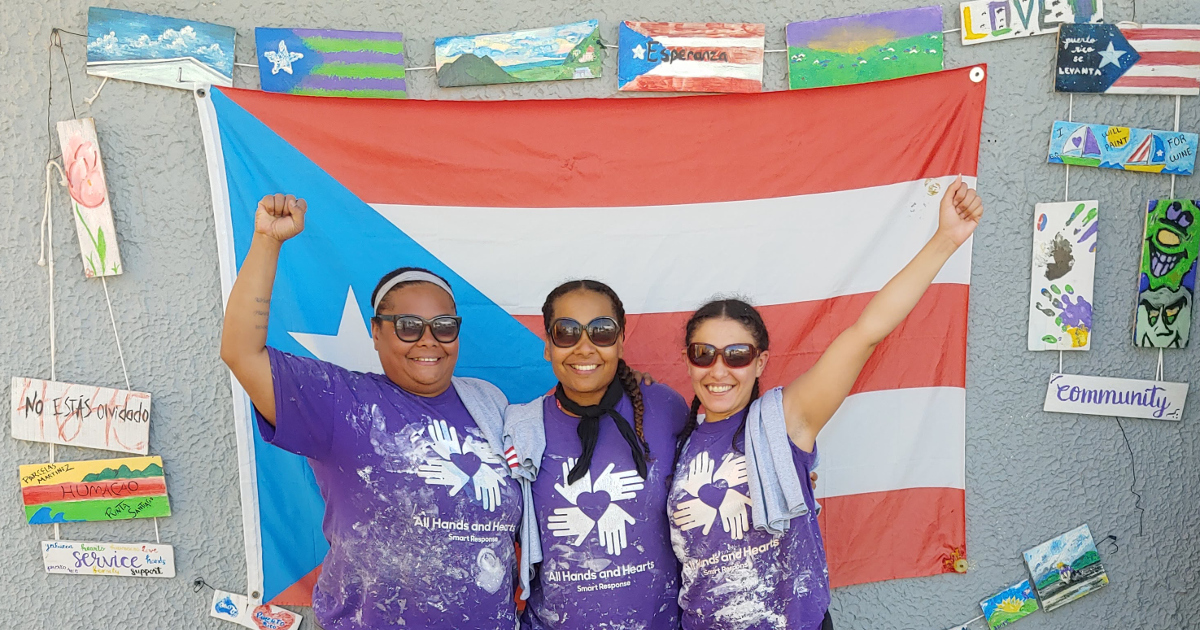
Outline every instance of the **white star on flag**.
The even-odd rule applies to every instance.
[[[646,49],[641,46],[640,43],[631,50],[634,59],[639,59],[644,60],[645,58]]]
[[[1102,58],[1102,60],[1098,67],[1101,68],[1110,63],[1119,67],[1120,67],[1120,58],[1128,51],[1119,51],[1115,49],[1113,43],[1110,41],[1107,49],[1099,52]]]
[[[271,72],[273,76],[281,70],[289,74],[293,74],[292,63],[304,57],[303,53],[290,52],[287,48],[285,42],[281,40],[278,46],[278,52],[272,51],[267,51],[263,54],[273,65]]]
[[[349,288],[348,293],[338,329],[335,335],[289,332],[292,337],[314,356],[320,360],[329,362],[350,370],[362,372],[383,373],[378,354],[375,350],[370,330],[365,323],[356,301],[353,289]]]

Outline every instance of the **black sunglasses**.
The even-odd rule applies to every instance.
[[[422,338],[427,327],[432,333],[433,338],[440,343],[452,343],[459,337],[462,317],[447,315],[440,315],[428,320],[416,315],[406,314],[399,314],[395,315],[377,315],[373,319],[377,321],[393,321],[395,334],[401,341],[409,343],[417,342]]]
[[[711,344],[701,343],[691,343],[687,349],[687,359],[694,366],[704,368],[714,365],[718,356],[722,357],[728,368],[740,368],[750,365],[758,355],[760,351],[752,344],[732,344],[720,349]]]
[[[606,316],[601,316],[592,320],[585,326],[571,318],[556,318],[547,330],[548,337],[555,346],[561,348],[570,348],[579,343],[585,332],[592,343],[598,347],[609,347],[614,345],[621,336],[621,327],[614,318]]]

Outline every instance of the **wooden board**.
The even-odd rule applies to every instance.
[[[57,126],[65,171],[86,277],[118,275],[123,271],[103,165],[93,118],[60,121]]]
[[[267,604],[259,605],[244,595],[215,590],[210,607],[210,616],[237,624],[255,630],[297,630],[302,620],[302,616],[287,609]]]
[[[723,23],[666,23],[625,21],[618,28],[618,89],[624,91],[704,92],[717,93],[744,92],[761,92],[765,35],[765,24]]]
[[[148,453],[149,424],[151,397],[149,393],[122,390],[20,377],[14,377],[12,381],[11,402],[12,437],[17,439],[141,454]]]
[[[1181,419],[1189,385],[1185,383],[1140,380],[1061,374],[1054,374],[1050,377],[1044,405],[1044,411],[1053,412],[1177,421]]]
[[[119,520],[170,516],[170,509],[161,457],[147,457],[24,465],[19,467],[21,491],[28,524],[34,524]]]
[[[1034,214],[1033,248],[1029,308],[1028,349],[1032,351],[1051,350],[1089,350],[1091,341],[1094,274],[1098,228],[1098,200],[1037,203]]]
[[[145,543],[116,543],[61,541],[42,541],[41,546],[46,573],[78,575],[95,575],[137,577],[173,578],[175,574],[173,547],[168,545]]]

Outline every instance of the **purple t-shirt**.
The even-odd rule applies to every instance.
[[[702,423],[695,429],[678,463],[669,501],[674,551],[682,563],[680,597],[684,630],[819,630],[830,601],[826,557],[815,509],[816,505],[808,477],[816,457],[816,449],[810,454],[791,444],[793,460],[801,479],[809,512],[792,520],[788,531],[777,537],[752,526],[743,437],[739,436],[736,450],[732,443],[740,423],[739,415],[719,421]]]
[[[502,458],[490,448],[453,387],[436,397],[422,397],[402,390],[384,375],[352,372],[327,362],[293,356],[268,347],[274,384],[277,425],[273,428],[258,415],[258,426],[266,442],[308,458],[326,505],[322,530],[331,545],[313,594],[314,615],[326,630],[439,629],[512,630],[517,622],[514,600],[515,535],[521,512],[520,487],[509,476]]]
[[[538,477],[532,486],[544,557],[533,583],[522,627],[534,630],[673,630],[678,628],[678,564],[670,545],[666,501],[677,436],[689,413],[681,397],[664,384],[641,386],[645,412],[642,431],[650,449],[647,460],[648,476],[644,481],[637,473],[630,448],[609,416],[601,418],[598,440],[588,475],[568,486],[566,476],[582,450],[577,431],[578,419],[563,412],[552,395],[543,400],[546,447]],[[623,397],[616,410],[633,425],[635,415],[628,397]]]

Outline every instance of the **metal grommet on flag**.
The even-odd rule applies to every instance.
[[[985,75],[983,68],[979,66],[976,66],[971,69],[969,76],[973,82],[978,83],[982,81]]]

